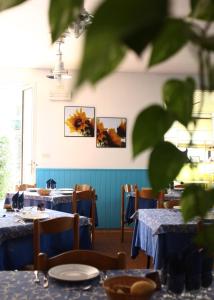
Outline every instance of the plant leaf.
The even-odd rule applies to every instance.
[[[4,1],[6,0],[0,0],[0,11],[7,10],[5,9],[11,8],[20,4],[27,1],[28,0],[10,0]]]
[[[169,80],[164,84],[163,89],[163,99],[167,107],[168,111],[169,111],[175,115],[175,118],[185,126],[191,121],[192,112],[193,106],[193,96],[195,88],[195,83],[193,79],[188,77],[185,81],[174,79]]]
[[[122,39],[127,46],[133,50],[139,55],[140,55],[145,48],[159,33],[164,23],[166,17],[167,11],[167,1],[142,1],[143,6],[141,11],[142,15],[142,24],[141,24],[123,36]],[[148,19],[146,23],[145,17]],[[134,21],[136,20],[132,20],[132,22]]]
[[[190,15],[191,17],[195,18],[209,21],[213,21],[214,19],[214,1],[212,0],[192,0],[191,3],[192,11]]]
[[[132,37],[142,33],[143,29],[147,33],[143,35],[148,35],[148,26],[152,26],[162,21],[166,14],[167,8],[167,0],[134,0],[130,1],[118,0],[110,0],[106,1],[103,1],[94,14],[94,21],[88,28],[86,36],[86,41],[81,66],[76,85],[76,87],[80,86],[83,82],[87,81],[94,83],[115,69],[124,57],[125,53],[124,40],[130,46],[132,45],[136,52],[140,52],[143,47],[148,43],[148,39],[143,37],[140,42],[141,46],[134,43]]]
[[[189,24],[184,21],[181,19],[168,19],[162,29],[160,33],[154,41],[153,40],[152,47],[152,51],[150,59],[149,66],[154,66],[154,65],[164,61],[173,55],[177,52],[188,42],[189,36],[189,28],[190,28]]]
[[[155,145],[157,143],[162,140],[164,135],[169,128],[172,124],[174,120],[172,117],[165,109],[158,105],[152,105],[145,109],[138,115],[134,125],[132,136],[133,152],[134,156],[135,156],[144,150]]]
[[[170,182],[174,180],[185,163],[189,162],[186,154],[178,149],[172,144],[168,142],[161,142],[156,145],[151,153],[150,157],[149,166],[149,177],[152,187],[156,192],[168,186]]]
[[[126,50],[125,48],[120,46],[116,41],[111,41],[111,48],[109,48],[109,39],[104,37],[102,45],[99,43],[100,42],[86,45],[87,50],[84,57],[79,74],[78,80],[76,84],[76,87],[80,86],[83,82],[88,80],[90,83],[94,84],[115,69],[125,56]],[[96,45],[96,51],[94,51],[94,46],[92,45]]]
[[[51,30],[52,43],[53,42],[55,42],[68,28],[78,15],[79,12],[83,4],[83,0],[65,0],[61,1],[55,0],[51,0],[49,8],[49,22]]]
[[[192,219],[196,216],[203,216],[206,214],[207,210],[207,201],[205,201],[206,197],[206,194],[204,190],[200,185],[192,184],[188,186],[187,186],[182,194],[181,202],[182,206],[182,212],[185,223],[186,222]]]

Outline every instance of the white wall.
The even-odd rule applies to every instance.
[[[59,101],[50,101],[48,97],[52,80],[46,78],[47,70],[31,70],[17,71],[13,70],[11,73],[1,72],[0,76],[0,80],[16,82],[20,82],[26,84],[33,84],[35,88],[36,119],[35,123],[36,127],[35,133],[36,137],[36,161],[39,167],[74,168],[114,168],[118,169],[123,168],[147,168],[148,153],[141,155],[135,160],[132,157],[131,134],[135,119],[140,110],[152,103],[157,103],[161,101],[161,86],[167,78],[172,76],[138,73],[116,73],[100,82],[96,87],[86,86],[74,95],[71,102]],[[64,106],[71,106],[73,105],[94,106],[96,110],[96,116],[101,117],[122,117],[127,118],[127,146],[125,149],[113,148],[96,148],[96,142],[95,138],[79,137],[64,137]]]

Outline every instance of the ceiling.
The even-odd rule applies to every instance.
[[[0,67],[13,67],[36,68],[49,68],[53,67],[56,57],[56,46],[51,44],[48,21],[48,10],[49,0],[28,0],[27,2],[16,7],[0,13],[0,34],[1,38],[0,59]],[[197,69],[195,60],[190,48],[186,47],[175,56],[165,63],[151,69],[151,72],[162,73],[195,73]],[[77,39],[73,36],[68,36],[62,48],[63,54],[63,60],[67,69],[77,69],[80,60],[82,48],[83,36]],[[136,72],[145,72],[147,63],[148,51],[139,60],[134,53],[130,52],[119,67],[119,71]],[[173,9],[177,16],[185,15],[188,10],[188,1],[184,0],[171,0]],[[101,0],[85,0],[85,9],[92,13],[96,6]]]

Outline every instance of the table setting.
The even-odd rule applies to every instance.
[[[125,276],[134,277],[143,278],[152,272],[152,270],[140,269],[129,269],[125,270],[109,270],[103,273],[104,272],[98,270],[95,277],[88,280],[72,281],[74,280],[61,280],[52,278],[51,271],[47,274],[40,272],[36,273],[32,271],[4,271],[0,272],[0,279],[1,283],[0,288],[0,296],[1,300],[13,300],[22,299],[26,300],[35,299],[44,299],[48,300],[55,299],[82,299],[80,300],[89,299],[94,300],[105,299],[109,299],[106,292],[105,288],[103,287],[103,283],[112,278],[127,277]],[[184,298],[182,294],[176,298],[175,298],[173,294],[168,292],[166,286],[162,285],[160,290],[156,290],[149,299],[154,300],[171,299],[193,299],[193,296],[198,300],[203,291],[197,291],[198,298],[196,298],[195,293],[189,293],[189,297],[186,293],[186,298]],[[203,299],[214,299],[214,284],[212,283],[207,290],[206,295]],[[122,297],[125,295],[118,295]],[[48,279],[48,285],[46,282]]]
[[[154,270],[161,270],[161,275],[162,281],[171,295],[165,295],[166,299],[193,299],[192,294],[198,294],[201,296],[195,299],[212,299],[212,297],[203,298],[201,295],[202,291],[206,294],[212,281],[213,256],[207,253],[206,249],[200,248],[195,244],[193,239],[197,231],[198,220],[195,219],[187,223],[184,223],[180,209],[155,209],[147,210],[139,209],[135,215],[135,225],[132,243],[131,254],[133,258],[137,256],[140,250],[143,250],[148,256],[153,257]],[[209,222],[214,222],[214,215],[212,209],[206,217],[208,221],[207,225],[209,226]]]
[[[42,219],[66,216],[70,217],[72,214],[61,212],[59,211],[46,209],[42,211],[38,211],[36,206],[34,207],[24,207],[24,209],[13,211],[9,211],[3,210],[0,219],[0,270],[8,270],[21,269],[26,265],[33,263],[33,221],[36,219]],[[62,251],[68,250],[72,248],[72,233],[66,232],[62,234],[41,237],[42,249],[52,249],[48,251],[50,255],[54,255]],[[88,217],[80,216],[79,220],[80,224],[80,249],[91,249],[90,226]]]

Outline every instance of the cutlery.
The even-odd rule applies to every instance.
[[[40,281],[38,277],[38,272],[36,269],[34,272],[35,277],[34,282],[36,283],[40,283]]]
[[[102,284],[103,284],[103,283],[108,277],[106,273],[106,271],[104,271],[100,273],[100,279],[99,283]]]
[[[23,224],[27,224],[26,223],[24,220],[18,219],[16,222]]]
[[[49,286],[49,283],[47,275],[44,273],[43,282],[43,287],[46,288]]]
[[[88,286],[78,287],[72,287],[68,290],[77,290],[86,291],[91,289],[92,287],[92,285],[86,285]]]

